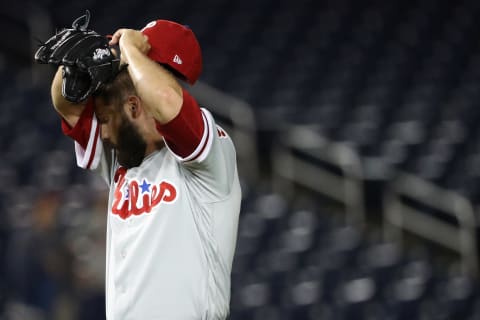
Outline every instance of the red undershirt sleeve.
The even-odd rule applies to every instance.
[[[165,124],[156,123],[157,130],[162,134],[166,143],[171,151],[181,158],[187,158],[194,153],[199,146],[205,133],[205,126],[204,117],[195,99],[183,88],[183,103],[179,114],[172,120]]]
[[[62,118],[61,126],[64,134],[69,137],[76,141],[81,146],[86,149],[90,136],[93,122],[94,114],[94,104],[92,99],[89,99],[77,123],[73,128]]]
[[[103,149],[100,137],[100,126],[95,116],[93,99],[89,99],[77,123],[73,128],[62,118],[62,124],[61,124],[63,133],[71,138],[75,141],[75,151],[77,163],[78,166],[85,169],[95,169],[98,167],[103,151]]]

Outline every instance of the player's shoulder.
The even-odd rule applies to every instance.
[[[188,163],[191,160],[195,160],[195,162],[203,162],[207,159],[217,159],[213,161],[218,161],[223,158],[224,160],[230,159],[230,157],[219,157],[221,154],[226,155],[230,154],[235,155],[235,148],[232,140],[227,130],[217,123],[213,114],[209,111],[208,107],[202,106],[200,108],[204,124],[204,133],[196,151],[192,154],[196,156],[191,159],[188,159]]]
[[[215,127],[214,134],[216,134],[218,139],[230,139],[230,137],[227,131],[222,128],[221,126],[217,125]]]
[[[224,139],[230,138],[226,130],[221,127],[216,121],[215,117],[213,115],[209,110],[208,107],[202,106],[200,108],[208,129],[211,129],[215,135],[219,138]]]

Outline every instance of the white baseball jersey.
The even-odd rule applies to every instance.
[[[99,126],[91,104],[86,108],[75,128],[70,128],[63,122],[64,133],[75,139],[76,160],[80,167],[98,170],[106,180],[110,187],[108,211],[106,273],[106,313],[109,320],[137,320],[162,319],[173,320],[224,319],[228,314],[230,298],[230,275],[236,240],[241,197],[234,145],[225,131],[216,125],[212,116],[207,110],[199,108],[194,99],[184,90],[184,104],[179,115],[162,129],[167,146],[147,156],[140,166],[126,170],[118,165],[114,151],[104,150],[99,133]],[[194,112],[200,120],[201,139],[192,146],[185,148],[181,143],[189,138],[175,136],[170,142],[165,136],[191,134],[184,128]],[[183,148],[182,155],[177,152]]]

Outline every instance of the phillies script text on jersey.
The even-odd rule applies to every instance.
[[[166,181],[162,181],[157,185],[149,183],[145,178],[141,183],[134,179],[127,183],[123,174],[118,182],[114,192],[114,198],[112,206],[112,213],[118,215],[121,219],[126,219],[132,215],[140,215],[146,213],[150,213],[153,208],[162,202],[167,203],[171,203],[177,198],[177,191],[174,185]]]

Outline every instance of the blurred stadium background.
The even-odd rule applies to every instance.
[[[1,3],[0,86],[0,319],[104,319],[103,283],[104,279],[106,188],[94,175],[76,169],[72,142],[61,135],[59,121],[49,101],[49,84],[54,71],[45,66],[34,65],[32,57],[37,44],[90,8],[93,29],[108,35],[118,27],[140,28],[156,18],[171,19],[190,26],[198,36],[204,52],[204,70],[200,83],[190,89],[214,113],[236,141],[244,193],[237,248],[232,277],[231,320],[334,319],[422,319],[480,319],[480,296],[478,290],[478,234],[480,178],[480,109],[477,102],[480,96],[480,2],[473,0],[366,1],[332,0],[257,0],[149,1],[145,0],[103,1],[18,0]]]

